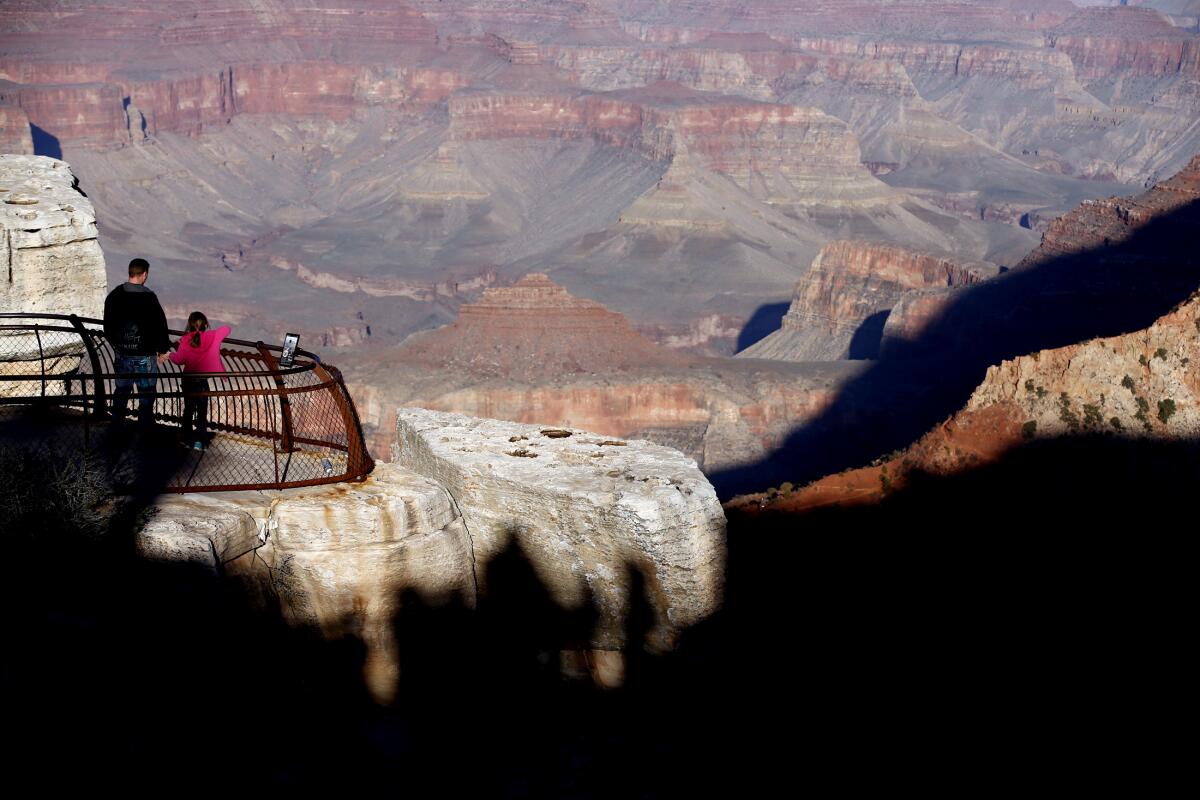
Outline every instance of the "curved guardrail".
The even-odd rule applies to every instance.
[[[184,453],[175,474],[163,476],[165,491],[190,492],[286,488],[364,479],[375,466],[365,443],[359,418],[340,372],[309,351],[297,350],[292,368],[279,367],[280,347],[227,338],[220,352],[225,373],[189,373],[187,377],[208,378],[209,391],[192,394],[209,397],[208,429],[214,436],[207,450]],[[82,425],[85,443],[112,433],[112,398],[116,379],[154,377],[157,387],[153,409],[156,430],[168,432],[182,422],[184,393],[180,368],[168,362],[154,375],[117,374],[114,353],[103,336],[102,321],[73,315],[0,313],[0,408],[31,406],[52,410],[63,415],[62,423]],[[126,410],[130,427],[138,406],[136,390]],[[172,330],[173,341],[183,334]]]

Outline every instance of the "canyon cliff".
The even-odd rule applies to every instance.
[[[906,298],[908,292],[939,287],[959,288],[972,285],[998,274],[998,268],[993,264],[961,262],[949,257],[914,251],[898,246],[863,242],[835,241],[825,246],[797,285],[791,305],[783,318],[781,329],[738,353],[738,357],[775,359],[790,361],[821,361],[877,357],[889,312]]]
[[[743,327],[762,305],[783,302],[821,247],[833,240],[883,241],[967,261],[1015,265],[1036,244],[1035,230],[1084,199],[1111,195],[1175,171],[1198,147],[1194,35],[1147,8],[1076,9],[1066,2],[1036,9],[1002,0],[837,5],[795,9],[785,4],[596,2],[564,3],[330,1],[214,4],[141,1],[118,6],[11,1],[0,10],[0,138],[7,150],[64,155],[100,200],[101,236],[115,263],[145,255],[157,266],[164,303],[173,310],[202,305],[253,338],[295,329],[322,346],[387,347],[414,332],[445,324],[485,286],[538,270],[582,290],[664,344],[710,355],[732,355]],[[302,321],[268,298],[310,310]]]
[[[741,497],[732,502],[735,508],[764,508],[784,512],[802,512],[833,505],[874,504],[907,487],[912,480],[958,475],[996,462],[1016,450],[1039,441],[1075,437],[1101,437],[1153,441],[1190,441],[1200,435],[1200,382],[1194,365],[1200,357],[1200,296],[1200,292],[1146,329],[1117,337],[1103,338],[1007,360],[991,368],[962,409],[912,445],[872,465],[830,476],[793,491]]]
[[[753,461],[784,441],[789,432],[825,409],[839,384],[861,368],[849,363],[799,365],[767,362],[739,362],[690,356],[657,345],[635,332],[623,317],[590,300],[577,298],[541,274],[531,274],[507,288],[487,288],[478,302],[462,305],[459,318],[449,326],[414,335],[386,356],[347,353],[340,361],[356,399],[374,452],[388,452],[394,443],[394,406],[407,405],[517,422],[585,428],[607,436],[645,439],[681,450],[708,471]]]
[[[1190,245],[1200,209],[1200,156],[1178,173],[1136,196],[1089,202],[1050,225],[1040,246],[1016,268],[992,280],[948,295],[931,290],[911,292],[888,316],[896,337],[885,339],[878,368],[856,392],[851,384],[835,402],[856,430],[874,428],[875,456],[884,440],[896,448],[867,467],[846,470],[779,497],[779,508],[804,509],[833,504],[879,501],[913,478],[960,476],[1033,446],[1080,438],[1132,447],[1138,442],[1186,444],[1196,436],[1195,350],[1200,338],[1199,266]],[[973,373],[980,375],[951,413],[907,441],[880,433],[936,414],[937,404],[950,402]],[[869,397],[885,392],[890,402],[874,402]],[[757,496],[748,507],[768,500]]]

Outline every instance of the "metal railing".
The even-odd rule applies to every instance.
[[[171,474],[161,476],[165,492],[196,492],[247,489],[278,489],[364,479],[375,466],[366,446],[355,407],[339,371],[308,351],[298,350],[292,367],[279,366],[280,347],[227,338],[220,352],[224,373],[188,373],[187,378],[208,379],[209,391],[184,393],[182,369],[169,362],[159,365],[157,374],[125,374],[115,371],[116,355],[105,339],[101,321],[72,315],[0,313],[0,411],[30,407],[55,412],[56,424],[81,426],[85,448],[110,439],[117,430],[143,430],[132,421],[138,414],[138,390],[131,395],[122,420],[115,420],[113,397],[117,379],[155,379],[153,415],[159,442],[181,427],[185,396],[208,398],[208,430],[213,436],[206,449],[181,453]],[[173,342],[182,334],[172,330]]]

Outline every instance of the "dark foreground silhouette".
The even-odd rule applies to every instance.
[[[336,642],[285,625],[232,584],[193,571],[135,561],[131,533],[144,500],[133,499],[101,532],[79,533],[67,515],[38,528],[29,514],[5,528],[7,637],[2,670],[7,779],[51,792],[57,789],[350,789],[374,785],[392,796],[591,797],[759,796],[810,791],[1023,789],[1031,785],[1152,787],[1163,775],[1147,757],[1170,761],[1183,745],[1158,719],[1182,707],[1181,675],[1191,636],[1187,547],[1200,454],[1197,443],[1158,444],[1078,439],[1033,444],[998,464],[952,479],[923,479],[874,509],[834,509],[802,517],[736,516],[730,520],[726,603],[715,617],[688,632],[677,651],[660,657],[631,647],[625,687],[608,691],[559,675],[558,650],[577,646],[593,622],[590,610],[564,611],[552,603],[519,550],[511,548],[485,567],[490,592],[473,611],[459,604],[432,607],[406,595],[395,623],[401,647],[401,677],[395,704],[380,709],[368,699],[360,676],[364,649],[352,634]],[[627,624],[633,642],[649,627],[648,609],[637,604]]]

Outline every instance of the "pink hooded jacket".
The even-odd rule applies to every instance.
[[[231,333],[230,326],[221,326],[214,330],[200,331],[200,343],[198,347],[193,347],[191,341],[193,333],[186,333],[180,340],[178,349],[170,354],[170,359],[174,364],[183,366],[184,373],[206,373],[225,372],[220,359],[220,343]]]

